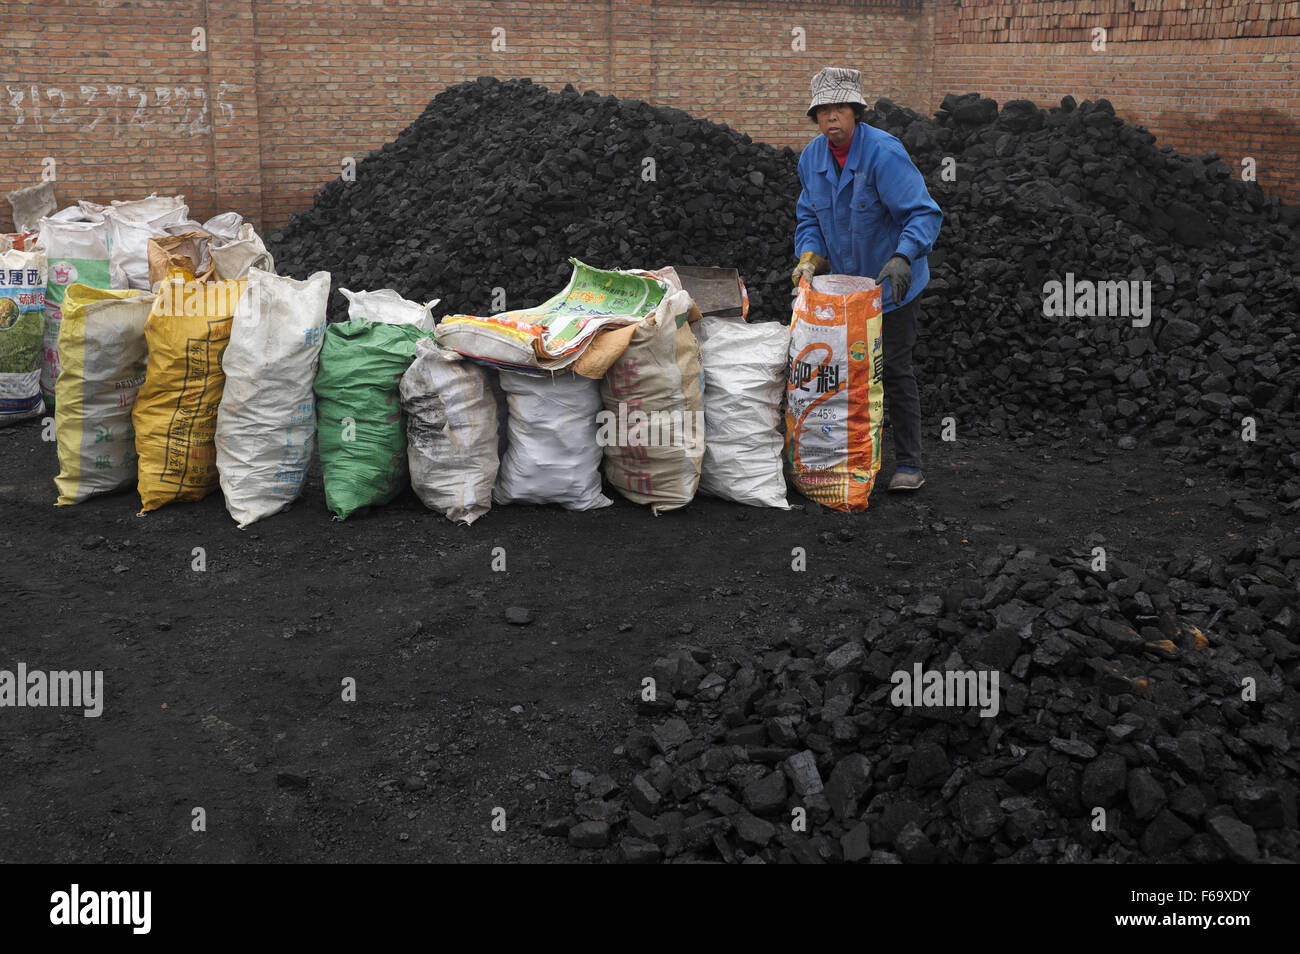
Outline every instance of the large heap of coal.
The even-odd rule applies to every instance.
[[[551,296],[568,280],[570,255],[598,267],[657,267],[672,264],[736,267],[744,277],[763,277],[787,262],[785,287],[778,299],[759,283],[751,288],[751,306],[778,316],[789,299],[789,271],[793,266],[792,224],[798,189],[795,153],[752,142],[748,136],[677,110],[566,89],[555,94],[524,79],[501,82],[487,77],[444,90],[399,137],[357,164],[354,183],[336,179],[319,192],[314,203],[269,240],[280,268],[288,274],[328,268],[338,286],[357,288],[393,287],[412,299],[442,298],[438,313],[492,313],[493,288],[504,288],[508,308],[525,307]],[[343,316],[337,295],[331,318]]]
[[[1300,208],[1283,206],[1214,153],[1191,158],[1155,144],[1154,136],[1119,119],[1106,99],[1077,105],[1069,95],[1048,112],[1017,99],[999,109],[994,101],[971,94],[947,97],[933,120],[879,100],[871,121],[902,140],[946,215],[932,263],[932,283],[924,297],[928,333],[919,350],[931,413],[1010,436],[1032,435],[1055,423],[1117,441],[1121,449],[1139,439],[1170,445],[1173,462],[1209,462],[1271,496],[1278,464],[1286,474],[1300,469],[1294,448],[1300,439],[1300,363],[1294,360],[1300,305]],[[1129,317],[1046,317],[1043,283],[1068,276],[1093,281],[1150,281],[1150,325],[1136,328]],[[943,178],[944,157],[955,158],[955,182]],[[1282,499],[1294,502],[1300,489],[1293,481]]]
[[[999,104],[972,94],[947,97],[932,119],[880,99],[866,119],[902,140],[946,216],[934,253],[917,356],[925,410],[937,438],[942,417],[954,417],[959,433],[1033,437],[1056,428],[1129,446],[1139,439],[1169,445],[1174,464],[1213,462],[1247,486],[1296,509],[1300,482],[1284,480],[1300,469],[1300,362],[1294,360],[1300,305],[1300,212],[1242,180],[1235,160],[1182,156],[1117,117],[1107,100],[1042,109],[1024,100]],[[446,89],[401,135],[357,165],[355,182],[332,181],[269,242],[283,271],[301,276],[321,267],[333,272],[336,287],[394,287],[412,299],[442,298],[441,312],[491,313],[494,288],[505,289],[507,307],[521,307],[549,297],[568,276],[570,255],[601,267],[655,267],[666,264],[735,266],[748,283],[754,319],[788,320],[798,154],[759,144],[729,128],[644,102],[485,78]],[[1150,325],[1135,328],[1130,317],[1046,317],[1043,284],[1068,275],[1087,281],[1150,281]],[[330,317],[343,317],[343,301],[335,295]]]
[[[1298,858],[1296,717],[1300,680],[1296,578],[1300,570],[1300,542],[1274,531],[1215,553],[1187,551],[1146,569],[1115,560],[1103,569],[1088,549],[1052,554],[1007,544],[967,578],[932,592],[897,583],[878,613],[859,632],[790,631],[763,648],[730,654],[688,647],[654,662],[655,698],[638,695],[639,726],[626,741],[624,768],[603,776],[575,770],[573,803],[554,806],[544,831],[628,861],[688,860],[836,862],[1249,862]],[[901,706],[892,697],[895,672],[913,673],[974,668],[999,672],[1000,710],[984,719],[977,704],[947,708]],[[800,594],[820,606],[844,599],[833,576]]]

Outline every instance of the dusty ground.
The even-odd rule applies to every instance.
[[[859,628],[886,591],[922,594],[970,571],[1002,543],[1060,551],[1101,533],[1111,554],[1135,563],[1164,559],[1174,548],[1257,533],[1223,506],[1225,485],[1163,464],[1160,449],[1096,449],[1034,436],[1020,444],[970,441],[929,446],[928,487],[910,498],[877,491],[867,512],[849,517],[807,505],[788,512],[751,509],[707,498],[659,519],[620,498],[609,509],[582,514],[534,506],[497,508],[471,528],[454,526],[407,494],[388,506],[339,524],[328,518],[317,464],[303,498],[292,510],[239,532],[217,494],[140,517],[134,491],[55,509],[56,449],[34,424],[0,429],[0,561],[4,610],[0,668],[104,669],[106,703],[100,719],[51,708],[0,710],[0,862],[601,860],[540,832],[541,822],[572,807],[571,767],[628,775],[615,750],[637,717],[630,698],[655,658],[680,645],[755,645],[788,628]],[[503,617],[509,604],[533,610],[531,625],[511,626]],[[807,549],[807,573],[791,571],[793,547]],[[507,572],[491,571],[493,547],[505,548]],[[207,832],[190,830],[195,806],[206,810]],[[356,679],[356,702],[340,699],[345,677]],[[196,546],[206,550],[206,571],[192,570]],[[490,827],[496,807],[505,809],[506,831]]]

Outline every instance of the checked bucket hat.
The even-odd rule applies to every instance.
[[[866,105],[861,93],[860,82],[860,71],[851,69],[826,67],[819,72],[812,78],[811,84],[812,100],[806,115],[813,116],[815,109],[821,105],[841,103],[856,103]]]

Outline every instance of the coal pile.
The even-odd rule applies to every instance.
[[[1054,431],[1093,437],[1122,449],[1146,439],[1168,447],[1171,466],[1214,463],[1247,490],[1292,513],[1300,508],[1300,442],[1300,361],[1295,360],[1300,303],[1300,213],[1241,180],[1230,159],[1180,156],[1141,128],[1125,124],[1105,99],[1042,109],[1022,99],[1002,105],[973,93],[948,96],[932,118],[880,99],[866,119],[902,140],[946,215],[922,302],[927,316],[916,354],[926,414],[957,419],[959,433],[1021,438]],[[489,313],[494,287],[507,289],[507,308],[537,303],[563,285],[570,254],[599,267],[655,267],[664,263],[735,266],[748,283],[753,318],[787,320],[798,156],[677,110],[566,89],[555,94],[527,81],[485,78],[446,89],[399,137],[358,164],[355,182],[333,181],[269,243],[283,272],[301,277],[324,267],[339,287],[393,287],[414,299],[442,298],[441,312]],[[1150,282],[1149,325],[1134,328],[1131,317],[1045,317],[1044,282],[1081,280]],[[646,158],[655,160],[655,182],[641,178]],[[333,295],[331,320],[344,318],[343,302]],[[1242,439],[1251,417],[1255,440]],[[947,157],[956,180],[944,180]]]
[[[1146,570],[1117,560],[1100,570],[1090,549],[1055,555],[1007,545],[971,576],[940,592],[919,592],[901,583],[863,630],[831,638],[791,631],[764,650],[725,657],[686,647],[654,663],[655,699],[637,695],[638,726],[623,746],[626,770],[613,776],[574,771],[574,804],[558,807],[544,831],[625,861],[828,862],[1251,862],[1300,856],[1296,785],[1300,618],[1294,581],[1300,574],[1300,542],[1279,533],[1211,555],[1187,552]],[[999,711],[983,719],[977,705],[942,707],[895,705],[893,673],[922,671],[997,670]],[[805,595],[833,606],[835,583],[827,582]]]
[[[357,164],[355,183],[336,179],[319,192],[312,207],[295,215],[283,231],[269,237],[281,270],[290,275],[328,268],[338,288],[394,287],[411,299],[442,298],[438,313],[491,314],[494,287],[506,289],[508,309],[533,305],[557,292],[570,275],[570,255],[598,267],[658,267],[665,264],[736,267],[747,280],[785,266],[785,288],[750,286],[751,306],[779,316],[789,300],[789,272],[793,265],[793,219],[798,190],[795,153],[755,143],[746,135],[677,110],[576,91],[571,85],[556,94],[526,80],[503,82],[487,77],[444,90],[398,138]],[[330,318],[341,319],[345,312],[336,300]]]
[[[946,215],[932,263],[932,281],[922,299],[929,325],[917,353],[929,389],[927,406],[981,431],[1016,437],[1056,425],[1111,440],[1122,449],[1141,439],[1169,446],[1172,464],[1213,462],[1245,485],[1275,496],[1278,476],[1300,470],[1294,447],[1300,439],[1296,324],[1300,314],[1300,208],[1283,206],[1213,153],[1191,158],[1157,146],[1151,133],[1123,122],[1106,99],[1077,105],[1071,96],[1047,112],[1022,99],[1003,105],[971,94],[947,97],[933,120],[879,100],[871,122],[901,139]],[[1150,281],[1149,316],[1046,317],[1043,284],[1068,278],[1090,281]],[[1280,499],[1293,513],[1300,488],[1290,483]],[[956,181],[942,181],[943,157],[955,157]],[[1253,440],[1242,440],[1244,417],[1257,427]]]

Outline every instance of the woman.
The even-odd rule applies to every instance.
[[[806,113],[821,132],[802,152],[798,166],[802,189],[797,206],[795,253],[800,259],[791,278],[796,287],[801,277],[827,272],[872,277],[882,286],[884,383],[893,429],[897,468],[887,488],[892,491],[918,490],[926,482],[921,467],[921,425],[918,389],[911,360],[919,314],[918,297],[930,278],[926,256],[932,249],[942,221],[942,212],[929,194],[923,178],[897,138],[862,122],[866,106],[861,94],[859,70],[825,68],[812,79],[812,101]]]

